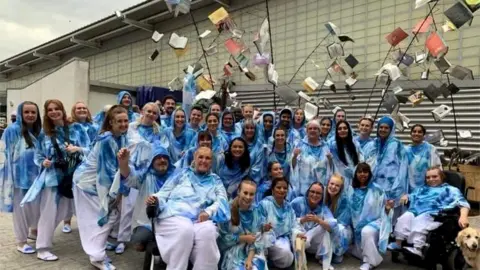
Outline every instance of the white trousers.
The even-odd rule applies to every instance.
[[[316,253],[320,253],[324,235],[326,231],[322,226],[317,226],[312,229],[306,232],[305,235],[307,239],[305,245],[305,251],[312,254],[315,254],[317,258],[321,257]]]
[[[56,187],[44,187],[38,196],[40,196],[40,214],[38,222],[38,231],[37,235],[36,246],[37,250],[48,250],[52,247],[52,243],[55,230],[59,223],[66,217],[68,210],[68,199],[64,197],[59,194]]]
[[[121,208],[120,213],[120,217],[118,225],[118,232],[117,241],[125,243],[130,241],[132,233],[132,225],[134,208],[135,204],[138,194],[138,190],[131,188],[128,196],[122,196]]]
[[[278,268],[285,268],[290,267],[293,263],[294,259],[294,255],[292,249],[290,239],[281,237],[283,238],[277,238],[273,246],[269,247],[267,250],[267,259],[271,261],[274,266]]]
[[[86,254],[90,256],[90,261],[95,262],[105,261],[106,253],[105,249],[108,237],[111,230],[118,217],[118,211],[112,211],[108,219],[107,223],[100,227],[97,222],[99,218],[100,208],[100,204],[98,196],[94,196],[86,193],[82,190],[74,185],[73,192],[74,190],[74,196],[75,206],[77,210],[76,217],[77,215],[77,220],[80,236],[82,246]]]
[[[193,270],[213,270],[218,269],[218,265],[220,258],[220,253],[216,241],[218,234],[216,227],[211,220],[199,223],[194,223],[189,219],[182,217],[176,216],[160,220],[155,224],[156,240],[162,259],[167,265],[167,270],[186,270],[190,259],[193,265]]]
[[[65,221],[71,220],[71,219],[75,213],[75,204],[73,199],[69,199],[67,212],[65,219],[64,217],[64,221],[67,220]]]
[[[435,229],[439,227],[442,223],[434,221],[433,217],[429,214],[425,214],[425,213],[415,217],[413,213],[408,211],[398,218],[394,233],[397,240],[407,240],[407,242],[414,245],[414,247],[420,248],[424,246],[426,240],[426,236],[428,232]]]
[[[25,194],[26,194],[26,191],[15,187],[13,197],[13,222],[14,232],[16,239],[17,243],[26,243],[28,236],[29,232],[29,228],[37,228],[38,221],[40,216],[40,195],[33,201],[24,205],[22,208],[19,203],[22,201]]]
[[[361,234],[361,244],[356,243],[353,247],[352,251],[352,255],[360,259],[363,263],[367,263],[374,267],[380,265],[383,259],[380,253],[379,253],[377,245],[379,240],[379,232],[376,228],[367,225],[362,229]]]

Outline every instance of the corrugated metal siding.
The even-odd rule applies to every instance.
[[[480,87],[466,89],[462,87],[460,92],[454,95],[455,109],[457,120],[457,126],[459,130],[471,130],[473,137],[469,139],[463,139],[459,138],[459,147],[465,150],[480,150]],[[434,121],[431,111],[440,105],[444,104],[451,107],[451,101],[449,96],[446,100],[443,96],[440,96],[433,105],[427,98],[418,106],[412,107],[410,103],[402,104],[399,111],[411,119],[410,125],[418,123],[424,125],[429,133],[439,129],[443,130],[445,136],[449,143],[446,149],[450,149],[456,146],[454,122],[453,112],[438,123]],[[343,108],[347,111],[347,118],[352,124],[356,124],[356,120],[363,116],[366,108],[371,91],[371,88],[358,89],[354,88],[352,92],[356,97],[355,101],[350,104],[350,99],[346,91],[342,89],[337,89],[337,94],[329,90],[316,91],[314,95],[328,98],[333,106],[337,105]],[[249,85],[247,86],[238,86],[234,89],[238,94],[237,99],[241,100],[243,104],[251,104],[262,109],[262,111],[269,110],[273,110],[274,107],[272,87],[268,85]],[[376,110],[381,98],[381,89],[377,89],[372,96],[367,114],[375,115]],[[397,136],[406,143],[410,143],[409,130],[401,132],[397,130]],[[332,116],[332,112],[320,105],[319,116]],[[276,94],[277,105],[277,109],[285,107],[285,103]],[[381,106],[378,117],[386,114],[385,109]],[[400,94],[407,96],[410,92],[405,90]],[[292,107],[298,107],[298,102],[289,105]],[[443,148],[437,144],[438,149],[443,152]],[[298,87],[297,91],[304,90]]]

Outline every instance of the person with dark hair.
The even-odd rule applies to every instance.
[[[272,110],[271,112],[266,112],[262,114],[260,120],[259,124],[261,133],[263,135],[262,138],[264,144],[268,146],[269,141],[273,134],[275,122],[275,114]]]
[[[384,191],[372,181],[373,175],[369,165],[366,163],[362,162],[357,165],[352,182],[352,192],[350,196],[350,212],[353,229],[353,243],[352,254],[362,261],[361,270],[369,270],[380,265],[383,259],[381,254],[385,254],[392,226],[391,219],[394,205],[392,201],[387,201],[387,197]]]
[[[332,122],[331,130],[328,139],[335,137],[336,131],[335,132],[337,124],[340,121],[344,121],[348,122],[346,112],[344,109],[341,108],[336,111],[335,110],[334,116]],[[355,132],[352,131],[353,136],[357,135],[355,133]]]
[[[119,235],[120,247],[124,246],[123,241],[129,241],[132,221],[133,207],[129,206],[130,200],[135,199],[130,193],[130,189],[120,182],[120,175],[119,160],[123,159],[123,154],[127,148],[131,156],[129,163],[135,169],[151,160],[151,145],[140,137],[137,133],[128,133],[129,123],[127,110],[123,106],[115,105],[108,110],[96,143],[85,161],[78,167],[73,176],[74,184],[73,188],[77,219],[82,247],[89,258],[92,265],[99,269],[115,269],[105,252],[108,237],[116,222],[120,221]]]
[[[204,130],[203,131],[199,131],[195,139],[196,143],[186,151],[182,158],[175,163],[175,167],[180,168],[184,168],[192,166],[192,163],[194,159],[194,154],[199,147],[206,147],[212,149],[213,145],[213,141],[212,136],[208,131]],[[216,173],[216,158],[214,154],[213,158],[212,167],[212,171]]]
[[[359,135],[354,137],[354,140],[360,144],[361,149],[369,142],[374,139],[370,136],[373,129],[374,121],[372,118],[366,117],[362,117],[358,123],[358,125]]]
[[[354,140],[352,136],[352,131],[350,125],[345,121],[342,120],[338,122],[337,121],[336,132],[334,139],[329,140],[328,144],[331,155],[331,159],[333,164],[333,171],[343,176],[345,180],[345,186],[349,187],[353,178],[354,174],[354,170],[356,166],[359,162],[363,161],[363,156],[361,152],[360,146]]]
[[[203,119],[203,112],[201,107],[197,106],[193,106],[190,112],[190,115],[188,123],[188,127],[197,132],[200,130],[200,126]]]
[[[128,112],[128,118],[130,123],[136,121],[140,116],[140,114],[134,111],[133,108],[133,99],[131,95],[128,91],[122,91],[118,93],[117,98],[117,104],[123,106]]]
[[[240,183],[242,179],[248,175],[250,171],[250,156],[247,143],[244,139],[238,137],[233,139],[229,146],[228,151],[218,156],[216,171],[217,175],[221,178],[223,182],[227,192],[229,198],[235,197]]]
[[[208,113],[214,113],[218,115],[220,115],[222,111],[222,109],[220,105],[220,104],[213,102],[215,103],[210,104],[210,106],[208,110]]]
[[[13,224],[16,241],[16,249],[23,254],[30,254],[35,252],[35,249],[27,243],[29,228],[37,228],[40,212],[40,197],[30,203],[21,207],[20,203],[36,178],[40,174],[40,169],[34,162],[34,157],[36,148],[39,141],[43,135],[41,131],[42,125],[37,104],[26,100],[17,107],[17,113],[19,120],[7,127],[1,139],[1,144],[5,146],[0,148],[0,153],[3,161],[0,165],[0,212],[13,212]]]
[[[426,134],[426,130],[424,126],[419,124],[415,124],[417,125],[412,126],[410,134],[413,143],[405,148],[408,161],[409,165],[408,178],[408,191],[409,193],[413,192],[415,188],[425,185],[425,180],[426,173],[428,168],[442,165],[439,155],[436,148],[431,144],[423,140]]]
[[[231,221],[218,224],[220,237],[218,242],[220,251],[223,254],[220,269],[225,270],[250,269],[266,269],[267,265],[261,237],[257,237],[262,231],[261,217],[255,205],[256,183],[247,176],[241,182],[238,189],[237,195],[230,204],[231,216]]]
[[[184,154],[190,146],[196,134],[193,130],[187,127],[185,111],[182,109],[176,109],[171,115],[171,126],[164,129],[164,133],[165,144],[168,143],[168,151],[173,163],[177,162]]]
[[[291,110],[287,108],[280,110],[279,121],[277,124],[277,127],[281,127],[286,130],[287,136],[287,141],[290,145],[295,146],[300,143],[300,142],[303,138],[300,137],[300,135],[297,130],[293,128],[293,114]],[[271,136],[270,140],[270,144],[273,140]]]
[[[165,128],[170,127],[173,125],[172,117],[170,116],[174,113],[176,106],[176,101],[174,97],[170,95],[168,95],[163,98],[162,102],[165,113],[164,115],[161,115],[161,126]]]
[[[331,132],[332,128],[333,122],[330,118],[326,117],[322,117],[320,121],[320,140],[326,143],[328,141],[330,132]]]
[[[219,123],[220,115],[216,113],[210,112],[212,113],[208,113],[205,119],[206,125],[206,129],[211,135],[213,140],[212,143],[212,151],[213,149],[215,155],[222,153],[228,149],[228,144],[226,140],[221,134],[219,130]]]
[[[323,194],[326,192],[324,187],[320,182],[315,182],[310,185],[305,196],[298,197],[291,202],[292,208],[294,209],[296,216],[304,230],[305,231],[306,241],[305,247],[307,252],[315,255],[315,256],[323,266],[323,269],[334,269],[330,266],[331,260],[330,232],[334,230],[337,225],[337,221],[333,216],[329,208],[324,203]]]
[[[227,110],[226,110],[221,114],[220,121],[220,132],[225,139],[228,145],[232,140],[233,138],[237,136],[237,133],[235,129],[235,116],[231,111]]]
[[[407,247],[403,248],[411,253],[423,257],[422,250],[425,245],[428,232],[437,228],[441,225],[441,222],[434,221],[434,215],[438,214],[441,210],[460,208],[460,215],[458,221],[458,225],[463,229],[469,226],[468,215],[470,208],[469,204],[459,189],[445,182],[445,175],[440,167],[431,167],[427,169],[425,182],[426,184],[415,189],[411,194],[402,196],[401,201],[402,204],[410,203],[408,209],[403,215],[398,218],[394,233],[396,238],[396,242],[392,242],[388,247],[392,250],[399,250],[403,241],[407,239],[407,243],[413,244],[413,247]]]
[[[15,111],[11,113],[10,116],[11,123],[15,123],[16,121],[17,115],[17,111],[16,113]]]
[[[263,143],[261,139],[260,129],[258,125],[251,119],[246,119],[243,123],[242,128],[242,132],[241,136],[247,143],[250,156],[250,170],[249,175],[256,183],[260,183],[264,176],[265,175],[264,168],[266,160],[265,157],[265,149]]]
[[[291,162],[293,154],[293,147],[287,143],[286,138],[286,131],[282,128],[276,128],[273,134],[274,141],[271,147],[267,149],[267,162],[271,162],[275,161],[280,163],[282,167],[285,176],[290,176],[290,170]]]
[[[295,212],[290,203],[285,200],[288,192],[289,183],[285,177],[281,177],[273,179],[271,187],[265,194],[266,197],[259,203],[258,207],[264,223],[263,230],[268,235],[264,235],[272,245],[267,250],[267,258],[275,268],[289,268],[293,263],[295,258],[292,245],[297,238],[306,239],[302,228],[296,219]]]

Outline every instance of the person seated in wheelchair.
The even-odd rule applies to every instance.
[[[152,144],[153,152],[146,168],[140,171],[131,170],[129,164],[129,153],[127,149],[121,150],[119,156],[119,165],[121,176],[121,180],[127,187],[137,189],[138,193],[133,212],[133,218],[132,223],[133,233],[131,238],[131,242],[137,251],[144,251],[147,244],[155,239],[152,233],[151,224],[146,214],[145,207],[145,201],[149,196],[158,192],[167,180],[173,173],[175,168],[172,164],[167,150],[158,142]]]
[[[408,211],[403,214],[397,221],[394,231],[396,241],[389,244],[388,248],[393,251],[397,251],[402,249],[402,242],[406,240],[408,244],[413,244],[413,247],[404,247],[408,252],[423,257],[422,249],[425,245],[427,233],[439,227],[442,223],[435,221],[433,216],[446,209],[460,208],[460,215],[458,223],[461,228],[465,228],[469,226],[468,215],[470,206],[459,189],[450,185],[445,182],[445,175],[439,167],[432,167],[427,170],[426,177],[426,185],[417,188],[410,194],[402,196],[401,201],[402,204],[409,203]]]
[[[192,167],[185,168],[174,172],[158,192],[148,197],[146,201],[147,205],[157,205],[158,216],[155,223],[156,241],[162,259],[167,265],[167,270],[186,270],[190,260],[194,266],[195,270],[217,269],[220,258],[220,254],[216,240],[218,235],[215,223],[226,222],[230,220],[230,210],[226,191],[220,177],[211,172],[212,160],[212,150],[206,147],[200,147],[195,153]]]

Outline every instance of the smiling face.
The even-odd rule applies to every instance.
[[[348,137],[348,127],[346,123],[342,123],[338,125],[337,132],[340,138],[345,139]]]
[[[200,147],[206,147],[211,149],[212,147],[212,140],[207,136],[204,137],[199,139],[198,143]]]
[[[194,159],[195,164],[195,168],[198,173],[206,173],[210,171],[212,163],[212,153],[211,149],[205,147],[201,147],[196,151]]]
[[[268,131],[272,130],[273,126],[273,117],[271,115],[267,115],[263,117],[263,121],[264,129]]]
[[[301,109],[297,109],[299,110],[296,110],[294,117],[295,124],[301,124],[303,122],[304,118],[304,111]]]
[[[328,185],[327,190],[328,188],[328,192],[331,196],[335,196],[338,195],[341,190],[343,186],[343,181],[341,178],[337,177],[332,177],[329,182]]]
[[[154,104],[148,104],[144,106],[142,113],[143,113],[142,124],[149,126],[151,125],[158,119],[159,115],[159,111],[158,106],[157,106]]]
[[[152,166],[154,170],[161,174],[163,174],[167,172],[169,164],[168,158],[165,156],[157,156],[152,163]]]
[[[218,124],[219,124],[218,118],[214,115],[210,115],[206,120],[207,121],[207,125],[208,131],[215,134],[218,128]]]
[[[270,175],[270,176],[272,179],[276,178],[283,177],[283,169],[280,163],[276,162],[271,166]]]
[[[321,126],[321,131],[320,131],[322,136],[324,137],[328,135],[330,131],[331,127],[331,123],[330,120],[326,119],[325,119],[323,121],[322,119]]]
[[[282,113],[280,117],[281,123],[282,126],[287,129],[290,127],[291,119],[291,115],[287,113]]]
[[[344,111],[338,111],[335,115],[335,120],[338,124],[338,122],[343,120],[344,122],[346,118],[346,115]]]
[[[239,140],[234,140],[231,146],[231,148],[230,150],[233,157],[237,159],[242,158],[240,157],[244,154],[245,150],[244,144]]]
[[[288,184],[286,181],[282,180],[277,182],[276,183],[272,190],[272,195],[274,199],[278,202],[282,202],[284,201],[288,191]]]
[[[29,104],[24,104],[22,110],[23,122],[27,125],[32,125],[37,121],[38,115],[37,107],[35,105]]]
[[[251,106],[244,106],[242,112],[244,118],[247,119],[252,119],[254,114],[254,108]]]
[[[238,195],[238,199],[239,207],[243,209],[248,209],[252,204],[254,200],[256,191],[256,186],[253,184],[246,182],[248,183],[243,182],[245,183],[242,183],[239,189]]]
[[[83,103],[78,103],[75,105],[75,109],[74,111],[76,119],[81,122],[85,122],[88,116],[88,110],[87,106]]]
[[[418,126],[415,126],[412,130],[410,135],[411,135],[412,142],[416,144],[419,144],[423,142],[425,134],[424,133],[422,127]]]
[[[175,109],[175,105],[176,105],[174,100],[172,99],[168,99],[166,100],[165,101],[164,108],[166,113],[169,115],[171,115]]]
[[[318,139],[320,135],[320,128],[318,127],[318,123],[316,124],[309,123],[307,126],[307,135],[309,140],[318,140]]]
[[[126,95],[123,96],[121,101],[121,105],[126,106],[124,107],[129,107],[132,103],[131,96],[126,94]]]
[[[366,136],[370,136],[371,132],[372,132],[373,126],[371,121],[366,119],[362,119],[364,120],[361,120],[358,126],[360,134]]]
[[[390,132],[391,130],[389,125],[384,123],[382,124],[380,124],[378,131],[378,136],[379,134],[380,138],[384,140],[387,139],[390,134]]]
[[[435,187],[441,185],[443,182],[442,175],[441,177],[440,169],[431,169],[427,171],[426,176],[426,181],[428,186]]]
[[[228,129],[233,127],[233,118],[232,114],[228,113],[229,114],[224,114],[223,118],[222,119],[222,126],[223,128],[227,128]]]
[[[248,140],[253,140],[255,136],[255,126],[251,124],[246,124],[244,127],[245,138]]]
[[[115,134],[123,134],[127,132],[129,124],[128,117],[127,113],[118,113],[120,114],[116,114],[110,122],[110,123],[112,127],[112,133]]]
[[[63,112],[60,106],[52,102],[47,106],[47,115],[50,120],[54,122],[63,120],[64,116]]]
[[[311,205],[318,205],[321,201],[323,198],[323,190],[322,186],[318,183],[316,183],[311,186],[308,192],[308,200]]]
[[[210,112],[213,113],[215,113],[220,114],[221,112],[221,108],[219,104],[212,104],[210,108]]]
[[[284,145],[286,141],[286,135],[284,130],[282,129],[277,129],[275,132],[274,137],[276,146],[277,145]]]
[[[182,129],[185,124],[185,113],[181,110],[177,110],[175,114],[174,120],[176,128],[177,127]]]
[[[369,174],[368,170],[357,170],[356,175],[357,178],[359,182],[360,186],[366,186],[368,183],[369,178]]]
[[[202,112],[200,110],[196,109],[192,109],[191,113],[190,114],[190,124],[195,127],[199,125],[202,119]]]

